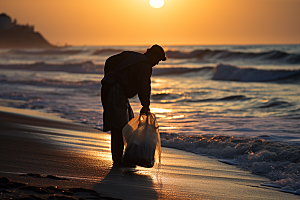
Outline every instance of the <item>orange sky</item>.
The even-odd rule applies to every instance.
[[[155,43],[163,45],[201,45],[234,44],[300,44],[300,0],[165,0],[164,7],[157,9],[150,7],[149,0],[0,0],[0,13],[6,13],[13,19],[17,19],[18,23],[34,25],[36,31],[40,32],[49,42],[55,45],[148,45]]]

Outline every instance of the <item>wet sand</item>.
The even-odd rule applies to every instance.
[[[151,169],[139,167],[135,168],[112,168],[112,164],[110,152],[110,138],[108,134],[84,125],[75,123],[50,115],[32,111],[0,107],[0,178],[0,199],[18,198],[41,199],[76,199],[80,198],[87,199],[219,199],[298,199],[299,196],[287,193],[280,192],[275,188],[261,186],[262,183],[269,181],[268,179],[240,170],[233,166],[222,163],[215,159],[169,148],[162,148],[162,163],[159,169],[151,168]]]

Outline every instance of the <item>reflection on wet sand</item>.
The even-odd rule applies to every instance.
[[[155,188],[155,185],[153,181],[151,176],[147,174],[142,174],[134,168],[112,168],[110,171],[102,181],[94,186],[94,188],[98,193],[116,198],[125,199],[150,199],[154,200],[160,198]]]

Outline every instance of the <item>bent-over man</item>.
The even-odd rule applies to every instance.
[[[142,106],[140,113],[144,113],[147,114],[150,110],[150,104],[151,82],[152,67],[156,65],[161,61],[165,61],[166,59],[165,53],[162,47],[158,45],[154,45],[143,54],[131,51],[125,51],[119,54],[109,57],[106,61],[104,69],[104,77],[101,81],[102,85],[101,92],[101,99],[104,111],[103,114],[103,131],[111,131],[111,147],[113,166],[123,166],[122,159],[124,145],[123,141],[122,132],[123,127],[133,118],[133,112],[129,103],[128,99],[138,95],[140,101]]]

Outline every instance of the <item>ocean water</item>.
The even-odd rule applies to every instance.
[[[300,186],[300,45],[246,45],[241,46],[165,46],[168,59],[153,68],[152,81],[151,111],[156,114],[162,139],[162,146],[175,148],[203,155],[215,157],[257,174],[269,177],[275,185],[283,188],[281,190],[295,192]],[[54,113],[77,122],[84,123],[101,130],[102,126],[102,105],[100,99],[100,92],[104,63],[108,57],[124,50],[131,50],[143,53],[148,46],[85,46],[81,47],[67,47],[48,50],[44,49],[0,49],[0,105],[4,106],[38,110],[42,112]],[[141,107],[139,98],[130,99],[134,112],[138,114]]]

